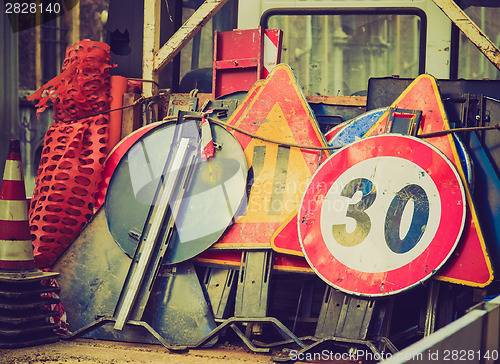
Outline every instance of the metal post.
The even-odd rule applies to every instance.
[[[459,6],[452,0],[432,0],[464,34],[485,56],[496,68],[500,70],[500,51],[496,46],[481,30]]]

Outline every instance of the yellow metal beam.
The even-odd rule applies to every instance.
[[[453,0],[432,0],[464,34],[485,56],[496,68],[500,70],[500,51],[497,47],[481,30],[468,16]]]

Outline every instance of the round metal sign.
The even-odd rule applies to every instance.
[[[203,161],[199,156],[189,186],[182,200],[180,211],[175,223],[176,233],[168,247],[166,256],[163,261],[164,264],[174,264],[192,258],[210,247],[223,233],[231,223],[245,197],[247,170],[246,160],[241,146],[231,133],[224,128],[217,125],[211,125],[213,139],[218,147],[214,157]],[[116,242],[129,256],[133,256],[150,210],[161,175],[170,150],[175,130],[175,124],[160,124],[143,134],[128,150],[114,170],[106,195],[105,206],[109,229]]]
[[[375,109],[362,114],[344,123],[342,128],[336,132],[329,131],[326,136],[329,146],[343,146],[354,141],[363,136],[388,109],[387,106],[383,108]],[[328,134],[331,134],[330,138]]]
[[[466,214],[466,199],[463,185],[454,165],[434,146],[417,138],[395,134],[387,134],[362,139],[344,147],[325,161],[312,178],[301,201],[298,219],[299,238],[302,250],[311,267],[325,282],[338,289],[351,294],[370,297],[391,295],[408,289],[432,276],[448,259],[457,245],[463,230]]]

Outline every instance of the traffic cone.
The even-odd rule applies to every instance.
[[[11,140],[2,183],[0,191],[0,348],[14,348],[58,341],[58,337],[54,331],[57,327],[48,320],[58,313],[46,308],[60,300],[53,295],[59,289],[45,285],[46,280],[56,277],[59,273],[49,272],[44,272],[35,268],[35,264],[28,218],[28,208],[25,190],[20,144],[18,140]]]
[[[18,140],[11,140],[10,142],[0,194],[0,269],[14,271],[35,269],[35,265],[28,218],[28,207],[26,197],[23,172],[22,160],[20,150],[20,144]]]

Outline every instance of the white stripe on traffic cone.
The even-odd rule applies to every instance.
[[[10,140],[8,156],[5,165],[5,169],[0,194],[0,269],[9,270],[26,270],[35,269],[35,265],[31,238],[28,217],[28,209],[24,181],[22,161],[19,140]]]

